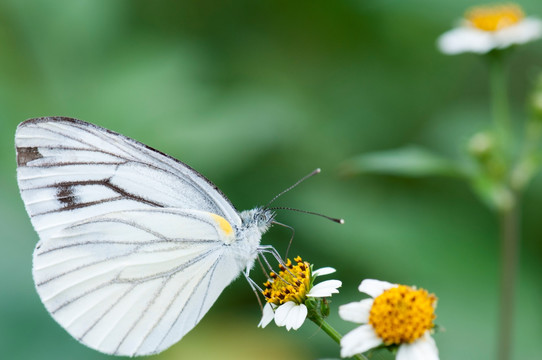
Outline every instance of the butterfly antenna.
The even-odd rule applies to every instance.
[[[339,218],[335,218],[322,214],[310,211],[302,210],[294,208],[286,207],[272,207],[274,208],[269,208],[269,210],[289,210],[298,212],[308,214],[319,216],[332,221],[340,224],[344,224],[344,219]]]
[[[264,207],[264,209],[267,209],[269,205],[275,201],[278,198],[287,192],[291,190],[304,181],[309,178],[321,172],[321,168],[317,168],[309,174],[305,176],[289,187],[278,194],[269,201]]]

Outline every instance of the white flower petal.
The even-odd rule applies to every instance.
[[[330,267],[325,267],[323,268],[318,269],[314,271],[313,271],[312,275],[316,277],[317,276],[321,276],[330,274],[336,272],[336,271],[334,268]]]
[[[294,302],[290,301],[281,305],[275,310],[275,314],[274,319],[277,326],[285,326],[288,319],[288,315],[292,307],[296,305]]]
[[[273,307],[270,303],[266,303],[266,304],[263,309],[262,319],[258,325],[258,327],[262,327],[263,328],[267,326],[274,318],[274,314]]]
[[[367,294],[374,298],[382,294],[384,291],[397,286],[388,282],[371,279],[366,279],[362,281],[359,287],[359,291]]]
[[[495,32],[495,42],[498,48],[504,48],[516,44],[521,44],[535,40],[542,36],[542,23],[540,20],[533,18],[526,18],[515,25],[507,27]]]
[[[350,357],[356,354],[362,353],[381,344],[382,340],[377,336],[373,329],[371,325],[362,325],[357,328],[346,334],[341,340],[341,357]]]
[[[334,293],[338,293],[337,288],[342,286],[342,282],[338,280],[327,280],[312,287],[307,296],[310,297],[326,297],[330,296]]]
[[[303,304],[299,304],[301,305],[296,305],[290,309],[286,323],[286,328],[288,331],[291,329],[298,330],[304,322],[308,312],[307,307]]]
[[[467,52],[479,53],[480,54],[486,53],[496,47],[491,33],[489,32],[469,27],[460,27],[451,30],[441,35],[437,41],[440,51],[445,54],[452,55]]]
[[[285,326],[288,331],[291,329],[297,330],[303,323],[307,315],[307,307],[303,304],[298,305],[291,301],[281,304],[276,310],[274,319],[277,326]]]
[[[339,315],[342,319],[346,321],[350,321],[356,323],[368,323],[370,311],[374,301],[371,297],[371,299],[365,299],[358,302],[354,302],[340,306],[339,309]]]
[[[474,27],[465,22],[460,26],[445,33],[440,36],[437,43],[441,52],[451,55],[466,52],[470,52],[483,54],[497,48],[505,48],[515,44],[521,44],[535,40],[542,37],[542,20],[534,18],[526,18],[516,24],[504,28],[496,31],[485,31]]]
[[[400,345],[396,356],[396,360],[439,360],[438,349],[433,338],[427,332],[423,337],[410,344],[404,344]]]

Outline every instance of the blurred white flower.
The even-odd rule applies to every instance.
[[[350,357],[381,345],[389,346],[391,345],[398,346],[396,360],[439,360],[438,350],[434,341],[430,334],[433,327],[434,313],[436,302],[436,297],[425,290],[366,278],[359,286],[359,290],[371,296],[371,298],[339,306],[339,314],[342,319],[362,325],[348,333],[341,339],[341,357]]]
[[[536,18],[528,17],[526,18],[521,7],[515,4],[507,4],[505,5],[491,5],[476,7],[468,11],[460,22],[459,26],[441,35],[438,40],[438,46],[441,52],[451,55],[467,52],[483,54],[495,49],[503,49],[515,44],[523,44],[537,39],[542,36],[542,21]]]
[[[270,280],[265,283],[266,288],[263,292],[267,302],[263,310],[262,318],[258,326],[265,327],[274,319],[277,326],[285,326],[288,331],[292,329],[296,330],[300,328],[307,316],[308,310],[305,304],[306,299],[311,297],[318,298],[328,297],[335,293],[338,293],[338,288],[343,284],[338,280],[329,280],[313,285],[313,283],[316,277],[330,274],[335,272],[335,269],[328,267],[312,271],[309,263],[303,261],[298,257],[294,259],[297,265],[293,265],[289,259],[286,261],[285,266],[279,264],[281,271],[277,274],[270,272]]]

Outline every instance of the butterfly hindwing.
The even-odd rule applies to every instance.
[[[222,291],[242,270],[228,254],[225,245],[232,241],[215,219],[215,215],[204,212],[174,209],[146,209],[115,212],[94,217],[69,226],[51,238],[39,244],[35,251],[33,275],[38,293],[49,312],[70,334],[88,346],[106,353],[125,355],[145,355],[159,352],[175,343],[196,325]]]

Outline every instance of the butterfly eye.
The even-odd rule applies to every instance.
[[[267,224],[269,222],[269,218],[267,213],[263,211],[261,212],[256,212],[254,215],[254,221],[259,225]]]

